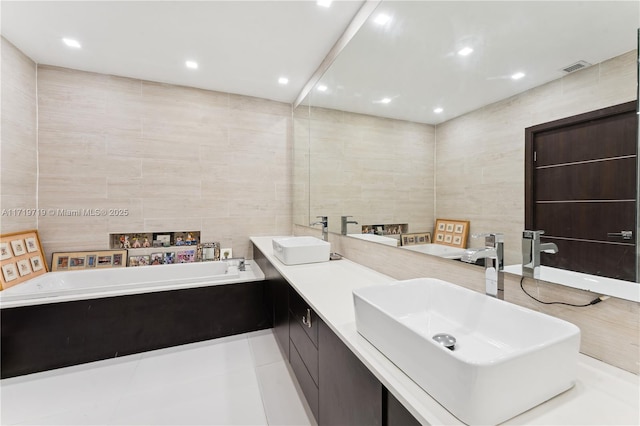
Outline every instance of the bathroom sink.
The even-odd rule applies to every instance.
[[[273,238],[272,242],[274,256],[287,265],[293,265],[322,262],[329,260],[330,250],[330,243],[314,237],[302,236],[298,237]]]
[[[382,236],[374,234],[370,234],[348,234],[348,236],[360,239],[384,244],[389,245],[394,247],[398,246],[398,239],[389,237]]]
[[[467,249],[465,249],[454,247],[438,244],[433,243],[431,244],[422,244],[400,247],[403,249],[414,251],[437,256],[449,259],[460,259]]]
[[[487,296],[441,280],[422,278],[397,282],[392,284],[360,288],[353,291],[357,331],[443,406],[459,419],[468,424],[499,424],[543,402],[572,387],[575,381],[581,331],[571,323]],[[452,351],[433,338],[439,334],[447,334],[447,339],[437,339],[450,342],[450,335],[456,340]]]

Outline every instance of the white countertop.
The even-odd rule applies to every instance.
[[[368,286],[386,284],[396,280],[346,259],[321,263],[287,266],[273,256],[271,237],[252,237],[251,240],[281,274],[336,334],[371,371],[390,392],[423,424],[444,425],[463,424],[432,398],[356,331],[352,289]],[[570,425],[595,425],[640,424],[640,377],[580,353],[577,383],[573,388],[530,410],[505,422],[509,424]],[[507,400],[496,403],[509,403]]]

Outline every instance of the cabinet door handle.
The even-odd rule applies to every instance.
[[[307,309],[307,313],[305,317],[304,315],[302,318],[302,323],[308,327],[309,328],[313,327],[312,326],[311,317],[311,310],[309,309]]]

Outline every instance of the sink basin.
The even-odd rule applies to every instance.
[[[472,291],[438,279],[422,278],[397,282],[393,284],[360,288],[353,291],[357,331],[414,381],[456,417],[467,424],[499,424],[543,402],[572,387],[575,381],[581,331],[571,323]],[[456,342],[452,351],[432,338],[443,333],[454,337]]]
[[[424,253],[450,259],[460,259],[464,253],[465,253],[466,249],[448,246],[433,243],[431,244],[422,244],[410,246],[405,246],[401,247],[402,249]]]
[[[388,237],[372,234],[348,234],[348,236],[360,239],[389,245],[394,247],[398,246],[398,239],[394,238]]]
[[[330,250],[330,243],[314,237],[303,236],[299,237],[294,237],[274,238],[272,241],[274,256],[287,265],[291,265],[324,262],[329,260]]]

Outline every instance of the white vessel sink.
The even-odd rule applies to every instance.
[[[574,386],[580,341],[580,330],[571,323],[487,296],[441,280],[423,278],[398,282],[388,285],[366,287],[353,290],[357,331],[436,400],[460,420],[468,424],[499,424]],[[456,343],[453,351],[436,342],[432,336],[442,333],[455,337]]]
[[[294,237],[274,238],[272,241],[274,256],[287,265],[291,265],[324,262],[329,260],[330,250],[330,243],[314,237],[303,236],[299,237]]]
[[[398,239],[389,237],[382,236],[374,234],[348,234],[348,236],[360,239],[384,244],[389,245],[394,247],[398,246]]]
[[[423,244],[408,246],[401,246],[402,249],[424,253],[450,259],[460,259],[467,249],[465,249],[454,247],[438,244],[433,243],[431,244]]]

